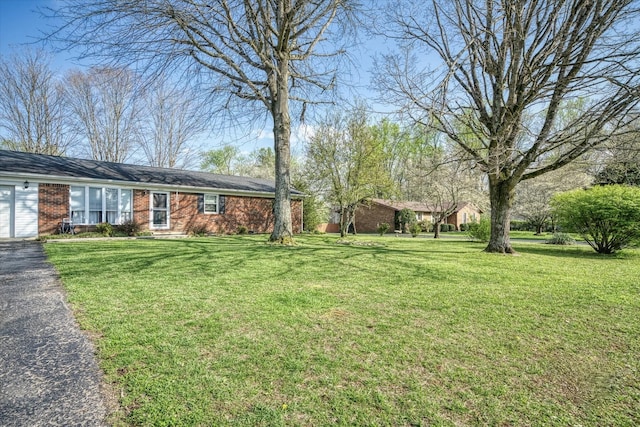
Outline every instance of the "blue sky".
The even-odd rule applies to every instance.
[[[47,24],[33,10],[39,6],[48,5],[53,2],[50,0],[0,0],[0,52],[5,55],[8,51],[10,46],[32,41],[29,36],[37,36],[39,28]]]
[[[53,6],[56,0],[0,0],[0,54],[7,55],[24,47],[31,46],[40,46],[36,43],[42,32],[48,28],[51,23],[37,12],[38,8]],[[68,55],[61,54],[55,63],[62,66],[68,58]]]
[[[23,48],[36,48],[42,46],[38,41],[44,31],[51,28],[53,24],[49,19],[42,17],[38,10],[47,7],[54,7],[58,0],[0,0],[0,55],[5,56],[18,52]],[[273,139],[268,130],[256,129],[248,132],[250,136],[241,141],[243,151],[250,151],[255,148],[273,146]],[[72,52],[54,54],[52,65],[55,71],[61,72],[78,66],[77,62],[73,60]],[[204,149],[216,148],[226,143],[235,143],[239,141],[227,141],[212,143],[214,136],[203,136],[199,144],[203,145]]]
[[[59,0],[0,0],[0,55],[6,56],[19,51],[23,48],[35,48],[43,45],[38,41],[42,34],[51,28],[55,23],[49,19],[42,17],[38,10],[48,7],[55,7]],[[256,147],[271,146],[273,140],[271,134],[270,123],[266,123],[268,129],[256,129],[249,132],[251,135],[242,147],[249,151]],[[356,80],[358,76],[363,82],[368,80],[368,73],[371,62],[369,52],[381,48],[378,44],[374,42],[360,53],[355,56],[363,61],[362,67],[358,67]],[[62,72],[68,69],[77,67],[79,64],[74,60],[71,52],[56,53],[53,58],[52,65],[55,71]],[[294,151],[296,141],[303,135],[293,135]]]

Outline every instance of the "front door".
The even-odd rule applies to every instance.
[[[168,192],[151,192],[151,208],[152,212],[151,219],[151,228],[156,229],[169,229],[170,207],[170,196]]]
[[[13,187],[7,186],[0,186],[0,238],[7,238],[11,237],[11,231],[13,204]]]

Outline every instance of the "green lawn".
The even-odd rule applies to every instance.
[[[513,239],[539,240],[546,241],[552,239],[555,233],[548,232],[544,232],[540,235],[536,235],[533,231],[510,231],[510,238]],[[577,241],[583,241],[582,237],[575,233],[568,233]]]
[[[424,425],[536,425],[543,426],[640,425],[640,250],[627,250],[613,257],[601,257],[588,247],[514,243],[519,256],[499,256],[481,252],[484,244],[462,241],[366,236],[350,239],[361,244],[337,244],[335,236],[300,236],[295,247],[268,246],[264,235],[194,239],[63,242],[45,244],[48,255],[60,273],[81,325],[95,335],[102,367],[120,395],[126,422],[133,425]]]

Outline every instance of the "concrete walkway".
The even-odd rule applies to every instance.
[[[0,241],[0,426],[36,426],[53,425],[76,426],[106,426],[107,408],[101,392],[101,375],[94,358],[94,350],[90,341],[79,329],[66,302],[64,293],[54,269],[47,261],[41,245],[32,241]]]

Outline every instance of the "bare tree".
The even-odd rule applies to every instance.
[[[196,102],[197,98],[189,89],[172,84],[164,79],[160,79],[145,96],[146,103],[144,117],[148,117],[148,123],[141,128],[140,143],[150,166],[174,168],[185,168],[190,165],[198,153],[197,147],[193,146],[193,141],[196,136],[204,131],[205,125],[204,117],[198,112],[200,105]]]
[[[73,142],[65,127],[64,100],[62,87],[51,69],[49,56],[42,51],[26,51],[25,53],[2,59],[0,63],[0,129],[5,130],[0,138],[5,147],[12,150],[54,155],[63,155]]]
[[[620,136],[612,139],[596,150],[587,160],[590,165],[590,171],[594,176],[594,183],[602,185],[615,183],[620,184],[640,185],[640,119],[636,118],[629,126],[629,133]]]
[[[67,79],[67,99],[74,118],[74,131],[86,141],[90,157],[96,160],[116,162],[123,162],[131,156],[135,145],[134,141],[139,132],[141,108],[136,91],[136,81],[132,72],[125,69],[105,68],[93,68],[85,72],[80,71],[72,72]]]
[[[471,201],[478,198],[478,177],[461,162],[451,162],[437,156],[427,159],[427,164],[422,164],[420,170],[424,182],[422,199],[432,207],[433,226],[434,238],[440,238],[440,225],[446,222],[449,216],[457,211],[461,203]]]
[[[510,217],[516,186],[520,181],[533,178],[566,165],[624,130],[632,112],[640,99],[640,36],[637,24],[640,16],[638,0],[454,0],[443,2],[432,0],[429,6],[407,1],[403,7],[394,7],[394,27],[391,34],[403,44],[402,54],[387,57],[377,82],[385,91],[386,100],[394,97],[416,121],[429,122],[451,138],[487,175],[490,193],[492,231],[487,252],[513,253],[509,238]],[[563,102],[577,97],[588,100],[578,114],[566,123],[559,113]],[[427,54],[435,54],[441,61],[429,68]]]
[[[593,179],[577,164],[565,167],[527,181],[523,182],[518,186],[514,203],[514,212],[527,221],[536,228],[535,234],[541,234],[548,223],[553,220],[551,201],[554,195],[560,192],[572,190],[590,185]]]
[[[269,115],[273,121],[274,147],[276,158],[275,224],[270,240],[284,242],[292,240],[292,227],[290,197],[290,146],[291,124],[290,101],[300,102],[302,117],[307,104],[316,103],[318,94],[328,94],[335,84],[334,62],[323,61],[344,52],[338,45],[348,41],[338,32],[331,31],[341,21],[349,16],[353,0],[220,0],[215,2],[200,0],[169,1],[165,0],[127,1],[97,0],[64,0],[62,6],[52,14],[66,24],[51,38],[60,40],[67,46],[82,50],[82,55],[129,64],[138,64],[148,73],[183,72],[192,81],[201,83],[210,97],[211,114],[215,106],[244,115],[251,111],[248,105],[259,105],[258,112]],[[339,44],[330,46],[325,40],[334,38]]]

